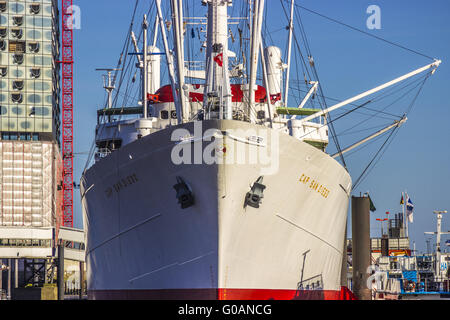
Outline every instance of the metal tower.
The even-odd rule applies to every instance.
[[[73,190],[74,186],[73,171],[73,6],[73,0],[61,0],[62,8],[61,52],[62,82],[62,145],[63,167],[63,175],[62,179],[63,187],[63,206],[62,210],[63,218],[62,225],[69,227],[73,227]]]
[[[435,232],[424,232],[425,234],[436,235],[436,247],[435,258],[436,256],[435,263],[435,276],[438,282],[442,280],[441,269],[441,235],[450,234],[450,230],[449,232],[442,232],[441,230],[442,222],[442,218],[443,218],[442,214],[447,212],[446,210],[442,211],[438,211],[437,210],[433,211],[437,216],[437,231]]]

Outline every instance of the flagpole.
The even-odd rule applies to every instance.
[[[402,211],[403,223],[406,223],[405,214],[405,204],[406,200],[405,198],[405,194],[406,193],[402,192],[402,201],[403,199],[402,207]],[[403,228],[405,232],[406,230],[405,226],[404,228]]]
[[[409,238],[409,227],[408,222],[409,218],[407,218],[406,221],[406,237]],[[406,206],[409,200],[409,196],[407,194],[405,190],[405,195],[406,195],[404,206]]]

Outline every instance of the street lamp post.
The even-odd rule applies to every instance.
[[[381,236],[382,238],[384,234],[383,231],[383,223],[384,221],[388,221],[388,219],[386,218],[382,219],[376,219],[377,222],[378,220],[381,224]]]

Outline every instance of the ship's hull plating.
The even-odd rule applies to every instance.
[[[271,129],[236,121],[202,121],[203,140],[198,145],[195,134],[191,142],[193,161],[196,149],[211,151],[211,139],[206,130],[213,128],[230,133],[215,148],[215,155],[223,160],[208,164],[174,164],[174,147],[182,147],[172,139],[172,131],[183,128],[194,134],[194,122],[156,132],[124,147],[97,163],[86,172],[82,179],[81,187],[85,226],[87,233],[87,276],[89,297],[95,299],[138,298],[161,299],[289,299],[301,297],[336,299],[340,297],[340,276],[349,193],[351,188],[351,180],[346,170],[326,154],[285,134],[276,134]],[[263,150],[272,156],[272,162],[263,164],[250,161],[226,164],[234,149],[248,153]],[[244,199],[251,186],[261,175],[266,188],[259,209],[244,205]],[[196,204],[182,210],[176,198],[175,186],[179,176],[191,187]],[[248,132],[254,130],[258,134],[262,127],[269,132],[262,143],[248,143]]]

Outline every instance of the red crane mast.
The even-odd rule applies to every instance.
[[[73,169],[73,0],[61,0],[61,15],[62,19],[61,42],[61,60],[62,104],[62,156],[63,160],[62,181],[63,185],[62,226],[73,227],[73,192],[74,188]]]

